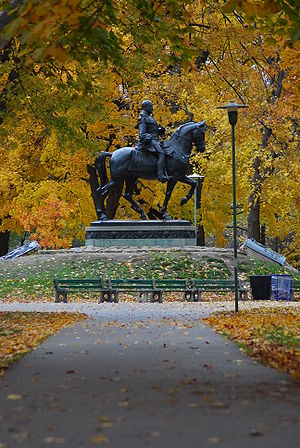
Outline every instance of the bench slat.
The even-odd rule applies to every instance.
[[[116,279],[109,279],[107,282],[107,286],[110,287],[116,287],[122,289],[135,288],[133,289],[145,287],[152,288],[153,288],[153,281],[150,279],[137,279],[139,280],[131,279],[120,279],[122,280]]]
[[[69,283],[67,284],[61,283],[59,283],[55,286],[58,288],[62,288],[66,289],[74,287],[75,288],[85,287],[86,288],[92,287],[93,288],[101,288],[101,284],[99,283],[95,284],[91,284],[85,283],[86,284],[79,283],[73,284]]]
[[[69,286],[60,286],[56,289],[61,290],[71,291],[84,290],[94,290],[99,291],[100,289],[100,285],[96,286],[90,285],[91,286],[85,285],[78,285],[75,287],[71,285]]]

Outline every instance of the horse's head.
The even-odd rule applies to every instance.
[[[195,126],[192,132],[193,143],[194,143],[196,147],[196,151],[202,153],[205,151],[205,139],[206,125],[206,121],[202,121],[202,122],[195,123]]]
[[[170,145],[176,150],[174,151],[179,153],[186,152],[189,156],[191,151],[193,143],[195,144],[197,152],[204,152],[205,148],[205,142],[206,120],[201,122],[187,122],[180,126],[175,132],[170,139]]]

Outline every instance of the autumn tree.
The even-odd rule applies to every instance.
[[[298,134],[297,93],[298,65],[294,62],[299,55],[299,45],[297,41],[291,49],[286,44],[286,39],[278,37],[275,45],[270,30],[266,31],[248,24],[243,13],[229,12],[216,8],[214,12],[203,9],[193,16],[195,24],[205,24],[205,31],[201,31],[209,56],[200,76],[207,88],[211,85],[210,98],[214,100],[214,106],[206,96],[205,89],[200,92],[210,106],[209,113],[218,130],[215,136],[215,151],[207,162],[203,159],[199,161],[201,167],[206,171],[208,203],[204,205],[204,216],[213,207],[205,228],[213,222],[214,227],[219,230],[220,239],[229,217],[230,203],[230,195],[225,193],[230,191],[230,138],[228,134],[227,118],[215,113],[214,107],[218,101],[228,102],[232,97],[250,106],[247,113],[240,114],[238,125],[238,194],[242,225],[244,215],[248,216],[248,236],[260,239],[260,224],[266,225],[268,237],[279,237],[282,242],[292,234],[297,241],[296,231],[299,218],[299,204],[297,199],[297,185],[294,175],[299,165],[297,132]],[[192,107],[192,101],[199,102],[195,95],[190,95],[189,100]],[[216,186],[213,178],[218,178],[220,185]],[[274,199],[281,196],[282,203]],[[281,225],[286,220],[286,227]]]
[[[12,169],[3,173],[1,218],[2,222],[2,233],[10,229],[19,231],[22,226],[30,231],[37,231],[42,214],[40,208],[47,199],[47,192],[52,194],[53,212],[59,207],[66,208],[66,214],[60,216],[66,221],[80,203],[84,203],[80,181],[86,181],[86,176],[79,170],[72,173],[72,162],[78,151],[84,168],[93,161],[96,152],[107,147],[111,138],[111,128],[119,129],[114,124],[114,115],[117,105],[119,86],[122,82],[121,72],[131,73],[131,79],[149,63],[146,51],[148,46],[156,53],[174,41],[174,52],[163,52],[167,58],[176,59],[182,40],[181,34],[186,33],[183,17],[184,10],[171,1],[163,5],[131,2],[92,2],[70,0],[50,2],[0,2],[9,9],[16,8],[9,15],[4,12],[5,33],[1,36],[2,54],[7,56],[1,67],[1,90],[5,100],[3,104],[1,134],[5,144],[1,148],[1,161]],[[52,227],[48,227],[49,245],[56,245],[60,238],[64,245],[70,243],[67,230],[59,229],[54,215]],[[97,117],[103,128],[97,127],[101,137],[91,138],[89,127]],[[78,196],[71,199],[68,189],[76,184],[74,174],[79,188]],[[91,219],[91,213],[85,213],[83,219],[77,219],[81,229],[81,238],[85,222]],[[11,83],[11,73],[15,73],[17,82]],[[57,231],[55,243],[49,238]],[[52,165],[54,161],[60,165],[58,170]],[[22,163],[20,155],[29,163]],[[123,118],[118,117],[120,127]],[[64,161],[59,160],[62,153]],[[69,200],[73,205],[68,208]],[[82,158],[82,149],[86,156]],[[26,138],[28,131],[31,138]]]
[[[106,1],[89,3],[84,1],[56,0],[52,1],[26,1],[16,8],[2,38],[2,45],[8,57],[1,65],[0,86],[3,102],[1,132],[2,136],[0,176],[4,179],[0,212],[3,230],[26,228],[39,233],[45,245],[69,245],[73,236],[83,237],[84,225],[94,215],[93,204],[88,191],[88,183],[93,181],[94,191],[98,184],[91,164],[97,152],[104,149],[112,151],[121,146],[134,145],[137,135],[136,125],[141,99],[148,98],[154,101],[156,119],[166,126],[169,136],[182,121],[206,119],[216,131],[208,133],[206,154],[192,157],[193,169],[205,176],[202,195],[202,223],[207,234],[215,236],[217,245],[227,245],[225,230],[231,221],[231,170],[230,131],[226,117],[216,110],[216,105],[234,99],[249,104],[248,112],[240,114],[237,130],[237,148],[239,227],[245,228],[245,235],[260,239],[261,225],[265,226],[267,236],[290,242],[287,250],[294,253],[299,241],[299,205],[297,177],[299,168],[297,97],[299,45],[295,31],[297,5],[292,2],[218,2],[213,0],[186,2],[163,1],[141,2]],[[161,205],[164,193],[160,185],[142,181],[137,186],[139,199],[148,212]],[[192,218],[192,202],[180,209],[179,200],[186,187],[179,186],[169,206],[174,217]],[[136,217],[121,198],[117,217]],[[121,191],[110,203],[113,215]],[[52,223],[47,234],[42,223]],[[16,82],[9,80],[10,74],[16,72]]]

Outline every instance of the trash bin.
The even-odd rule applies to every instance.
[[[256,300],[270,300],[272,291],[271,286],[271,276],[269,275],[251,275],[250,278],[250,283],[252,294],[253,299]]]
[[[291,300],[292,296],[292,276],[290,275],[281,274],[281,275],[277,274],[273,274],[269,277],[271,277],[271,296],[276,300]]]

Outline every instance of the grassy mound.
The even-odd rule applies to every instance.
[[[232,257],[229,253],[215,252],[199,254],[188,253],[183,250],[166,252],[152,252],[123,256],[118,253],[114,254],[70,254],[66,253],[47,255],[32,255],[9,261],[1,261],[0,272],[0,301],[54,301],[53,278],[96,278],[101,275],[104,279],[111,278],[230,278],[232,274]],[[259,274],[282,273],[280,268],[244,256],[239,263],[239,277],[246,282],[251,274]]]

